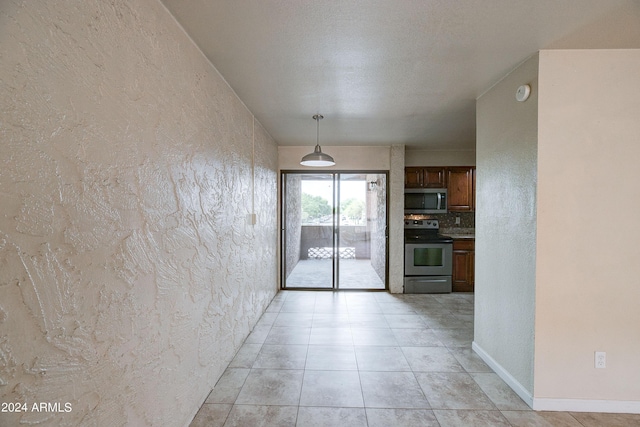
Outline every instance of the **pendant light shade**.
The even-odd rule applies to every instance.
[[[304,166],[321,167],[332,166],[336,164],[334,160],[329,154],[322,153],[321,148],[319,144],[319,120],[323,119],[323,115],[317,114],[312,117],[317,123],[317,140],[314,152],[306,155],[302,158],[300,164]]]

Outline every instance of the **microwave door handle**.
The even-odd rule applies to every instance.
[[[438,192],[437,193],[437,201],[438,199],[437,208],[439,210],[441,210],[442,200],[442,193]]]

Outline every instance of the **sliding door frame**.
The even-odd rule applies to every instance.
[[[280,185],[280,201],[279,205],[280,217],[280,290],[337,291],[369,291],[376,292],[389,290],[389,170],[329,170],[321,169],[319,170],[281,170],[279,175]],[[333,251],[332,264],[332,286],[323,288],[313,287],[285,287],[286,281],[286,257],[287,253],[286,236],[286,190],[286,178],[288,174],[311,175],[317,175],[324,174],[332,176],[333,189],[332,194],[333,199],[332,226],[332,247]],[[385,256],[384,289],[354,289],[350,288],[344,289],[339,288],[339,275],[340,223],[338,219],[341,214],[340,197],[340,175],[356,175],[359,174],[376,174],[385,176],[385,228],[384,232],[385,246]]]

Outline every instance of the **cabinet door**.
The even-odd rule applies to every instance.
[[[452,292],[470,292],[474,290],[469,280],[468,274],[470,267],[470,251],[454,251],[453,254]]]
[[[429,188],[446,188],[446,175],[444,167],[425,167],[424,170],[424,187]]]
[[[474,291],[475,281],[475,251],[470,252],[470,259],[469,272],[468,274],[469,280],[468,280],[471,286],[471,291]]]
[[[453,260],[452,283],[452,290],[455,292],[474,292],[474,274],[475,254],[474,250],[475,242],[472,240],[454,240],[453,247]]]
[[[473,200],[473,167],[447,167],[448,209],[451,211],[474,211]]]
[[[472,168],[473,179],[472,180],[472,188],[473,198],[472,203],[473,209],[471,210],[475,211],[476,209],[476,168]]]
[[[420,167],[405,167],[405,188],[419,188],[423,187],[424,179],[424,168]]]

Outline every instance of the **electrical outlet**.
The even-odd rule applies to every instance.
[[[461,221],[460,217],[456,217],[455,219],[455,223],[456,225],[460,225]]]
[[[597,352],[596,350],[595,355],[595,368],[597,368],[601,369],[606,368],[606,352]]]

